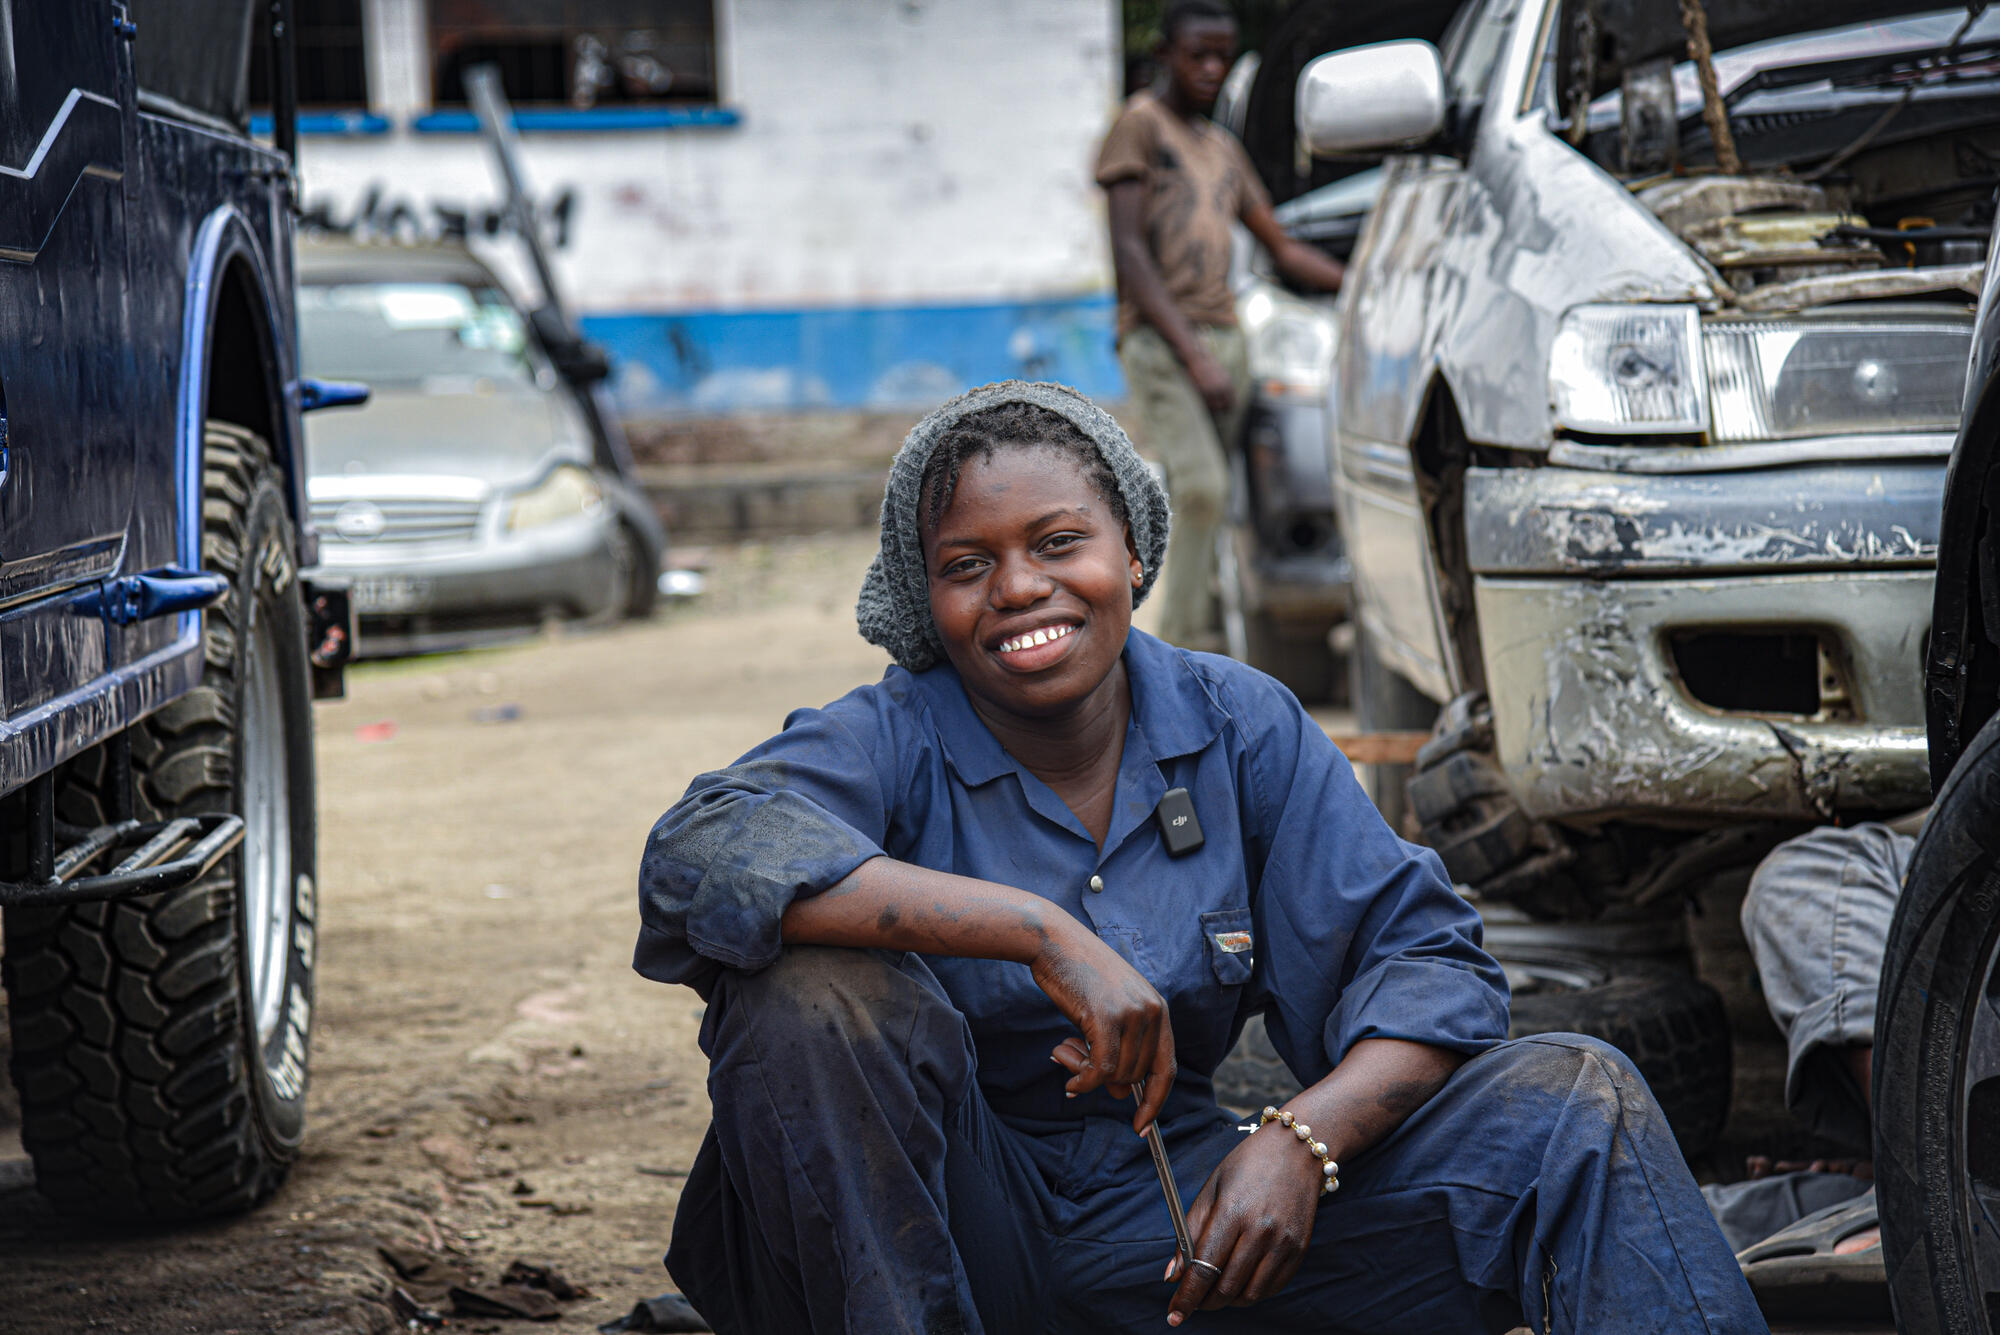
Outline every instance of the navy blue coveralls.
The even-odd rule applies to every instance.
[[[1160,1278],[1175,1244],[1130,1099],[1066,1097],[1050,1050],[1074,1030],[1019,963],[780,945],[781,912],[880,855],[1040,893],[1090,925],[1168,1000],[1181,1071],[1160,1120],[1187,1201],[1241,1137],[1214,1101],[1210,1076],[1254,1011],[1294,1074],[1310,1085],[1365,1037],[1405,1038],[1473,1055],[1392,1137],[1342,1168],[1343,1189],[1321,1201],[1305,1264],[1284,1291],[1256,1307],[1194,1314],[1192,1329],[1218,1331],[1568,1331],[1764,1331],[1764,1323],[1641,1078],[1616,1050],[1577,1036],[1507,1041],[1507,987],[1434,855],[1394,837],[1359,788],[1345,759],[1282,686],[1228,659],[1182,651],[1134,630],[1124,651],[1133,700],[1111,823],[1102,851],[1057,795],[1009,756],[976,716],[948,664],[914,675],[900,668],[826,707],[793,713],[782,732],[727,769],[701,775],[654,829],[641,868],[640,973],[702,992],[714,1122],[679,1205],[667,1266],[718,1332],[1095,1332],[1162,1328],[1172,1286]],[[1189,789],[1206,843],[1179,859],[1167,855],[1151,813],[1173,786]]]

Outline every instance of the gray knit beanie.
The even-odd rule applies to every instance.
[[[912,428],[892,463],[880,516],[880,548],[866,575],[856,609],[862,638],[887,650],[896,663],[917,673],[944,659],[943,644],[931,614],[918,513],[922,476],[941,438],[966,417],[1010,402],[1025,403],[1057,413],[1075,425],[1093,444],[1116,481],[1143,574],[1134,605],[1142,601],[1157,578],[1169,535],[1169,505],[1164,491],[1116,421],[1079,392],[1060,384],[1007,381],[978,387],[941,405]]]

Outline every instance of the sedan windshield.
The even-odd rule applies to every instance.
[[[383,385],[419,386],[431,390],[455,389],[485,382],[536,382],[537,372],[521,317],[503,293],[490,287],[476,288],[456,283],[341,283],[304,285],[298,295],[302,363],[308,375]]]

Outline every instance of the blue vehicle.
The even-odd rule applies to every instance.
[[[342,596],[301,579],[316,557],[305,502],[299,412],[362,392],[301,382],[295,364],[291,59],[287,0],[62,0],[0,6],[0,536],[0,969],[22,1138],[43,1193],[65,1211],[109,1218],[176,1219],[246,1208],[276,1189],[300,1149],[313,1004],[316,821],[310,711],[314,690],[336,694],[350,634]],[[252,44],[268,40],[278,148],[259,145],[246,130]]]

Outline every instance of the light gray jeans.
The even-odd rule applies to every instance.
[[[1131,402],[1138,412],[1142,446],[1156,455],[1162,465],[1172,513],[1169,543],[1159,583],[1161,638],[1179,646],[1207,651],[1221,651],[1221,633],[1214,595],[1217,572],[1216,539],[1226,513],[1230,472],[1226,452],[1235,449],[1250,391],[1245,335],[1237,328],[1198,326],[1203,343],[1231,377],[1236,392],[1231,409],[1223,414],[1211,414],[1176,354],[1154,327],[1143,324],[1121,338],[1118,350]]]
[[[1866,824],[1849,828],[1824,827],[1777,846],[1756,869],[1741,910],[1741,924],[1757,966],[1765,1000],[1788,1045],[1786,1104],[1814,1132],[1866,1155],[1872,1151],[1868,1091],[1857,1087],[1843,1050],[1872,1043],[1879,981],[1888,932],[1915,840],[1882,824]],[[1806,1216],[1837,1208],[1869,1190],[1869,1183],[1846,1173],[1799,1171],[1701,1189],[1731,1247],[1739,1252]]]
[[[1889,927],[1911,857],[1915,839],[1878,823],[1846,828],[1821,828],[1780,845],[1756,868],[1741,912],[1742,928],[1756,962],[1766,1003],[1788,1042],[1787,1106],[1816,1132],[1867,1154],[1871,1141],[1867,1091],[1859,1089],[1841,1057],[1841,1049],[1873,1043],[1877,993]]]

